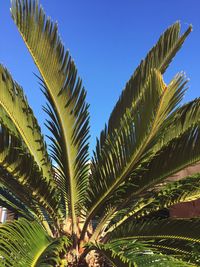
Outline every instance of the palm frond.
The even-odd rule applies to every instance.
[[[156,135],[162,125],[163,122],[180,101],[184,92],[185,78],[183,74],[176,76],[172,81],[168,87],[164,83],[160,74],[157,70],[153,70],[149,78],[143,99],[143,103],[138,107],[137,116],[133,118],[127,110],[123,123],[123,128],[115,132],[115,135],[111,135],[109,139],[102,150],[97,150],[93,161],[92,170],[91,189],[89,197],[90,199],[88,204],[89,210],[88,221],[96,212],[114,193],[120,186],[127,179],[134,173],[136,168],[140,168],[142,162],[153,155],[148,153],[154,144]],[[116,196],[114,201],[116,205]],[[128,186],[126,182],[124,186]]]
[[[197,266],[192,264],[191,264],[167,255],[162,254],[154,248],[151,248],[151,243],[138,241],[133,239],[131,241],[127,240],[116,239],[106,244],[100,243],[91,244],[88,246],[91,250],[95,250],[102,254],[108,260],[112,266],[128,267],[135,266],[133,267],[142,266],[159,267],[163,266],[174,267],[182,267]]]
[[[122,224],[127,220],[136,219],[140,219],[144,218],[149,215],[153,216],[157,216],[156,212],[165,208],[169,208],[174,205],[180,203],[195,200],[200,197],[200,174],[195,174],[195,175],[187,177],[181,180],[168,183],[170,184],[164,185],[160,184],[159,187],[147,192],[141,196],[133,198],[127,202],[123,209],[115,210],[115,214],[114,218],[111,222],[107,229],[106,234],[111,232]]]
[[[28,219],[33,219],[34,217],[34,216],[26,206],[18,199],[6,188],[4,186],[0,185],[0,206],[2,206],[18,214],[19,215],[24,217]]]
[[[133,117],[137,116],[137,107],[141,105],[142,97],[146,88],[146,84],[150,75],[151,71],[155,68],[163,74],[171,61],[181,47],[183,43],[192,29],[191,25],[184,34],[180,37],[180,26],[179,21],[167,29],[159,39],[157,43],[150,51],[147,55],[145,59],[141,61],[140,65],[139,65],[130,79],[127,83],[119,99],[110,116],[108,124],[105,128],[101,133],[100,139],[100,143],[97,143],[97,149],[102,149],[105,143],[110,134],[114,133],[114,129],[119,129],[121,124],[123,121],[123,117],[127,109],[130,109]]]
[[[108,133],[112,132],[114,129],[119,127],[121,119],[127,108],[131,108],[132,104],[134,106],[140,101],[141,95],[145,89],[145,84],[151,72],[151,70],[155,68],[163,74],[174,57],[181,47],[188,35],[192,29],[191,25],[181,37],[180,34],[180,22],[176,22],[163,33],[154,47],[150,51],[147,55],[145,59],[143,59],[126,85],[119,99],[110,116],[108,124]]]
[[[135,195],[145,191],[145,190],[149,189],[163,181],[168,177],[189,166],[196,163],[200,160],[200,141],[199,137],[200,129],[200,125],[196,125],[196,126],[189,129],[184,134],[179,137],[174,139],[157,153],[153,159],[148,165],[143,173],[139,178],[140,179],[135,179],[135,189],[132,195]]]
[[[57,25],[52,23],[45,15],[41,7],[39,7],[37,1],[13,0],[11,12],[14,20],[42,76],[44,88],[44,92],[50,105],[45,109],[50,116],[50,120],[48,126],[54,137],[52,147],[52,153],[60,169],[61,178],[60,179],[60,186],[64,194],[70,215],[73,221],[73,229],[76,221],[76,215],[80,214],[80,207],[83,206],[86,196],[85,194],[87,186],[88,177],[87,173],[88,169],[87,163],[88,159],[88,143],[87,145],[89,127],[88,106],[85,101],[86,94],[81,81],[77,74],[77,70],[73,61],[69,55],[69,53],[65,51],[57,32]]]
[[[125,223],[113,231],[110,235],[111,240],[120,239],[125,241],[132,240],[147,241],[151,241],[151,247],[156,248],[164,253],[174,255],[178,255],[188,259],[196,264],[200,261],[199,254],[196,250],[200,245],[199,218],[193,219],[179,219],[171,220],[173,219],[153,220],[147,220],[140,222],[134,221],[130,221]]]
[[[20,135],[15,125],[12,121],[11,119],[2,106],[0,104],[0,125],[3,125],[4,127],[4,128],[8,129],[11,134],[17,137],[20,137]]]
[[[22,218],[17,221],[12,222],[0,225],[0,253],[2,264],[1,266],[6,266],[13,267],[17,266],[21,267],[34,266],[55,266],[55,262],[60,262],[63,255],[62,252],[66,250],[67,246],[70,244],[69,239],[65,237],[55,240],[48,236],[44,229],[36,222],[30,222],[27,220]],[[50,258],[46,258],[47,255]]]
[[[3,109],[0,113],[0,117],[2,115],[4,116],[0,119],[7,125],[5,125],[16,137],[20,137],[24,142],[26,146],[29,150],[29,153],[33,156],[35,161],[43,173],[44,177],[49,180],[53,182],[51,169],[51,164],[47,154],[46,145],[41,134],[41,131],[36,119],[33,114],[33,112],[29,106],[26,98],[23,93],[23,89],[14,81],[8,71],[0,64],[0,77],[1,75],[0,84],[0,104]],[[9,117],[12,122],[12,124],[7,117]]]
[[[5,186],[18,197],[21,201],[22,199],[24,204],[31,208],[33,203],[34,202],[41,207],[45,208],[50,217],[56,222],[60,219],[62,215],[59,204],[59,192],[56,187],[54,183],[53,184],[43,176],[41,171],[35,162],[33,157],[25,150],[23,150],[21,142],[18,138],[10,134],[7,129],[2,126],[0,129],[0,182]]]
[[[173,162],[173,164],[177,164],[176,168],[172,168],[170,172],[167,174],[162,173],[165,176],[159,177],[162,181],[169,176],[188,166],[193,163],[198,162],[198,148],[193,152],[193,147],[195,144],[198,133],[199,125],[199,108],[200,102],[198,98],[192,101],[177,109],[173,112],[170,115],[166,120],[161,127],[161,131],[157,133],[157,138],[156,142],[154,146],[152,146],[152,151],[155,157],[152,162],[148,162],[142,166],[138,173],[137,170],[134,176],[127,181],[127,183],[119,188],[118,192],[122,193],[117,195],[117,199],[122,199],[124,203],[123,206],[128,205],[128,202],[132,200],[141,190],[138,191],[138,188],[146,190],[141,186],[140,182],[145,182],[145,176],[150,173],[152,180],[153,184],[145,185],[151,187],[159,182],[159,180],[153,178],[154,174],[151,173],[153,164],[155,167],[154,171],[158,174],[162,172],[162,170],[157,168],[162,165],[162,160],[165,164],[166,170],[170,164],[168,160],[170,160],[169,155],[174,156],[174,161],[172,158],[170,162]],[[188,160],[189,158],[184,151],[186,151],[185,147],[183,151],[180,151],[183,142],[187,143],[187,139],[189,143],[187,146],[188,151],[191,157],[189,163]],[[179,163],[175,155],[178,150],[180,154]],[[195,133],[196,130],[196,134],[194,135],[191,133]],[[160,155],[163,158],[159,159]],[[198,142],[196,144],[198,147]]]
[[[154,151],[158,151],[162,147],[166,145],[171,141],[176,138],[180,136],[185,132],[193,127],[193,128],[200,124],[200,99],[198,98],[196,99],[191,101],[185,104],[181,107],[174,110],[163,124],[163,130],[158,138],[157,142],[154,148]]]
[[[149,215],[154,213],[155,212],[164,208],[169,208],[174,205],[180,203],[191,201],[195,200],[200,198],[200,175],[199,173],[192,176],[189,176],[179,181],[171,182],[165,186],[160,190],[151,193],[143,198],[144,203],[146,199],[151,199],[150,203],[146,205],[143,209],[141,209],[135,213],[134,217],[138,219]]]
[[[69,240],[67,236],[64,236],[60,237],[55,240],[53,240],[38,259],[35,265],[37,267],[46,267],[63,266],[64,262],[66,262],[65,256],[67,251],[71,245],[71,243],[70,238]]]

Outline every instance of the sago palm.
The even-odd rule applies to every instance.
[[[177,74],[168,85],[164,83],[162,75],[190,32],[191,27],[180,36],[180,24],[176,23],[167,29],[130,78],[112,112],[107,125],[98,139],[95,152],[90,161],[88,151],[89,125],[88,105],[86,101],[86,93],[69,52],[64,49],[57,32],[57,25],[52,23],[46,16],[36,0],[13,0],[11,11],[12,17],[40,73],[39,81],[47,101],[44,111],[49,115],[46,124],[49,131],[50,146],[48,155],[47,148],[39,126],[20,86],[14,81],[4,66],[0,65],[0,205],[8,208],[19,215],[19,219],[0,225],[0,266],[15,267],[44,266],[119,266],[200,266],[200,219],[180,219],[160,218],[159,211],[178,203],[197,199],[200,195],[200,175],[196,174],[171,183],[167,178],[192,164],[197,163],[200,159],[200,98],[181,106],[180,103],[187,87],[187,81],[183,73]]]

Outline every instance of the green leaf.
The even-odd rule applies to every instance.
[[[70,243],[66,236],[55,240],[49,237],[43,228],[36,221],[30,222],[22,218],[17,221],[0,225],[0,256],[4,258],[0,262],[0,266],[4,266],[15,267],[15,266],[24,267],[50,266],[54,267],[56,262],[61,262],[61,257],[63,252],[66,252],[67,247]]]
[[[155,46],[150,50],[145,59],[143,59],[126,85],[119,99],[110,116],[108,126],[108,133],[112,132],[114,128],[118,128],[120,124],[120,120],[125,112],[127,108],[131,108],[132,106],[139,105],[141,96],[143,93],[144,88],[152,69],[157,69],[162,74],[163,74],[174,57],[181,47],[183,43],[192,29],[191,25],[184,34],[180,37],[180,24],[181,23],[177,22],[167,29],[159,39]]]
[[[66,204],[66,210],[68,210],[73,222],[72,228],[76,233],[76,216],[80,215],[80,211],[86,198],[86,190],[88,182],[88,168],[87,164],[88,158],[88,143],[87,145],[89,127],[88,106],[85,100],[86,94],[81,81],[77,74],[77,70],[73,61],[67,52],[65,52],[57,32],[57,25],[52,23],[45,15],[42,9],[36,1],[13,0],[11,12],[14,20],[41,74],[44,88],[44,92],[50,105],[45,109],[50,116],[50,120],[48,126],[54,136],[52,140],[53,155],[59,167],[60,174],[59,185],[65,198]]]
[[[50,217],[56,222],[60,219],[62,215],[59,204],[59,192],[55,186],[55,184],[43,177],[42,173],[39,169],[32,156],[26,151],[22,149],[21,141],[16,137],[12,135],[2,126],[0,130],[0,182],[21,200],[28,207],[33,208],[37,206],[45,208]]]
[[[133,216],[136,218],[141,218],[153,213],[164,208],[168,208],[176,204],[195,200],[200,198],[200,175],[199,173],[192,176],[189,176],[182,179],[178,181],[172,182],[171,182],[159,190],[155,192],[153,192],[146,196],[145,195],[141,201],[142,202],[147,202],[148,199],[151,199],[150,203],[140,210]],[[134,205],[132,208],[134,209]]]
[[[53,183],[53,180],[51,174],[51,164],[47,154],[46,145],[41,134],[41,131],[36,119],[33,114],[33,112],[29,106],[26,98],[21,87],[14,81],[8,71],[0,64],[0,107],[4,109],[0,112],[1,120],[7,125],[5,125],[16,137],[21,138],[24,142],[30,153],[39,167],[42,171],[44,176]],[[5,117],[8,116],[12,122],[12,123]]]
[[[124,208],[119,210],[115,212],[115,216],[111,223],[107,228],[106,234],[111,233],[115,229],[121,225],[127,220],[134,219],[140,219],[150,215],[151,216],[157,216],[156,212],[165,208],[168,208],[178,203],[190,201],[200,198],[200,174],[195,174],[195,175],[187,177],[181,180],[173,182],[169,182],[169,184],[165,185],[160,184],[159,186],[152,191],[149,191],[142,195],[137,198],[133,198],[128,202]]]
[[[120,187],[129,187],[126,182],[129,177],[134,174],[137,168],[141,169],[141,163],[153,156],[149,153],[155,142],[156,136],[161,127],[163,122],[179,102],[182,97],[184,91],[185,77],[181,74],[175,77],[169,85],[168,88],[164,83],[161,75],[158,71],[154,70],[149,78],[145,92],[143,96],[143,102],[138,108],[138,113],[136,117],[132,118],[131,114],[127,110],[126,117],[123,122],[123,127],[107,140],[107,142],[102,150],[98,150],[93,161],[91,182],[90,199],[88,205],[90,207],[87,221],[100,209],[105,202],[114,195],[112,202],[115,206],[118,201],[116,202],[118,192]]]
[[[195,265],[188,263],[167,255],[163,255],[154,248],[151,248],[151,243],[138,241],[133,239],[131,240],[126,240],[116,239],[106,244],[99,243],[91,244],[88,246],[91,250],[95,250],[102,254],[111,264],[112,266],[129,267],[133,266],[134,267],[140,266],[145,267],[143,266],[158,267],[164,266],[173,267],[177,266],[184,267],[195,266]]]
[[[170,255],[178,255],[181,257],[186,258],[197,264],[200,259],[198,254],[196,250],[199,246],[200,242],[199,219],[195,218],[193,219],[179,219],[171,220],[173,219],[153,220],[146,220],[141,222],[133,221],[129,221],[123,224],[112,232],[109,236],[111,240],[119,239],[126,241],[135,239],[141,241],[151,241],[150,246]]]
[[[140,65],[139,65],[130,79],[127,83],[116,105],[111,114],[108,125],[101,133],[100,140],[100,144],[97,143],[97,150],[102,149],[104,145],[110,137],[108,136],[113,134],[115,128],[119,130],[123,122],[123,117],[127,109],[129,109],[133,117],[137,116],[137,111],[138,107],[142,104],[142,96],[144,95],[146,88],[146,84],[148,81],[151,71],[155,68],[163,74],[171,61],[181,47],[183,43],[192,29],[191,25],[186,32],[181,36],[179,35],[180,29],[180,24],[177,22],[167,29],[160,38],[157,43],[150,51],[147,55],[145,59],[141,61]]]
[[[23,216],[28,219],[33,219],[34,217],[34,216],[27,207],[6,188],[4,186],[0,185],[0,206],[2,206],[16,213],[21,216]]]

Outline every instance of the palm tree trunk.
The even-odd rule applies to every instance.
[[[86,257],[86,260],[88,267],[106,267],[105,264],[104,258],[97,252],[97,251],[94,250],[90,251]]]

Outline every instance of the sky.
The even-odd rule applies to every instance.
[[[163,31],[169,26],[178,20],[182,25],[182,32],[187,29],[189,24],[193,24],[193,31],[172,63],[164,76],[166,82],[169,82],[177,72],[184,71],[190,79],[189,85],[189,89],[183,101],[186,102],[200,95],[200,0],[98,0],[39,0],[45,11],[53,20],[58,22],[61,37],[66,49],[69,49],[71,54],[75,61],[80,75],[87,92],[87,100],[90,105],[91,142],[90,153],[95,147],[95,141],[107,120],[126,83],[141,60],[156,42]],[[38,73],[32,59],[19,34],[15,25],[11,18],[9,9],[10,5],[10,0],[0,0],[0,63],[6,66],[13,76],[16,81],[23,86],[25,93],[42,129],[44,134],[49,134],[45,128],[44,123],[46,116],[42,111],[42,107],[45,103],[45,99],[40,91],[40,87],[37,79],[33,73]]]

